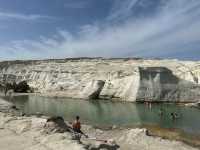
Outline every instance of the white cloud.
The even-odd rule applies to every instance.
[[[115,0],[114,3],[113,7],[111,9],[109,16],[106,18],[109,20],[122,19],[129,16],[131,12],[131,10],[136,4],[139,0]]]
[[[10,55],[7,55],[9,59],[16,58],[20,59],[27,58],[47,58],[51,56],[56,58],[65,57],[73,57],[86,56],[90,57],[95,56],[111,57],[136,56],[154,56],[156,57],[168,55],[171,53],[180,52],[189,52],[191,48],[190,44],[200,42],[200,22],[199,18],[200,12],[200,2],[193,0],[189,2],[186,0],[170,0],[163,5],[157,15],[147,18],[129,19],[125,23],[117,25],[105,25],[103,29],[101,24],[86,25],[81,27],[79,33],[75,36],[67,31],[60,31],[55,35],[62,38],[62,40],[58,40],[55,38],[41,38],[37,41],[16,41],[0,47],[0,53],[6,53],[8,50]],[[134,6],[133,1],[131,1],[131,6]],[[125,4],[121,6],[123,11],[123,9]],[[198,47],[191,47],[195,49]]]
[[[4,12],[0,12],[0,20],[10,19],[23,20],[28,20],[26,21],[33,20],[48,19],[53,19],[53,17],[43,15],[33,14],[24,14],[16,13]]]

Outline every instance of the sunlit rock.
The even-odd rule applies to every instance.
[[[33,91],[46,95],[62,96],[76,98],[105,98],[123,101],[134,101],[138,100],[141,101],[151,99],[158,101],[162,100],[177,101],[189,101],[196,102],[200,97],[198,93],[200,80],[200,62],[191,61],[165,60],[152,60],[136,59],[132,58],[128,59],[105,59],[101,58],[87,59],[88,58],[82,59],[78,59],[43,60],[37,61],[16,61],[0,62],[0,84],[2,85],[6,82],[11,83],[15,82],[18,83],[22,81],[26,81]]]

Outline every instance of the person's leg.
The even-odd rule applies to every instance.
[[[87,138],[88,138],[88,135],[87,135],[80,130],[79,129],[79,133],[83,135]]]

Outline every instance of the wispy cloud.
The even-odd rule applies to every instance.
[[[200,29],[199,31],[200,23],[200,1],[194,0],[189,1],[187,0],[168,0],[160,6],[160,11],[155,15],[146,18],[128,19],[124,24],[110,25],[108,24],[102,28],[102,24],[90,24],[81,27],[79,32],[75,35],[72,34],[68,31],[59,31],[55,37],[61,37],[62,41],[55,38],[41,38],[37,41],[28,40],[22,41],[16,41],[0,47],[0,53],[5,54],[7,50],[10,54],[6,56],[11,59],[16,58],[21,59],[30,57],[28,58],[67,57],[92,56],[115,57],[138,56],[152,56],[150,57],[169,56],[173,54],[176,58],[176,54],[190,54],[190,51],[197,52],[200,46]],[[130,1],[132,2],[130,7],[135,7],[137,1]],[[126,3],[118,10],[124,10]],[[1,55],[5,59],[5,55]],[[120,12],[115,14],[121,14]]]
[[[65,3],[64,7],[66,8],[75,9],[79,9],[86,8],[87,7],[89,3],[86,1],[73,1]]]
[[[114,3],[112,8],[111,9],[109,16],[107,18],[108,20],[121,19],[127,17],[131,14],[131,10],[136,4],[139,0],[114,0]]]
[[[4,12],[0,12],[0,20],[10,19],[23,20],[28,20],[26,21],[31,20],[33,21],[34,20],[49,19],[53,19],[53,17],[43,15],[35,14],[26,14],[16,13]]]

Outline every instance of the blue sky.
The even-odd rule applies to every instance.
[[[68,57],[131,57],[172,58],[196,60],[200,59],[200,0],[27,0],[0,0],[0,60],[19,59],[65,58]]]

